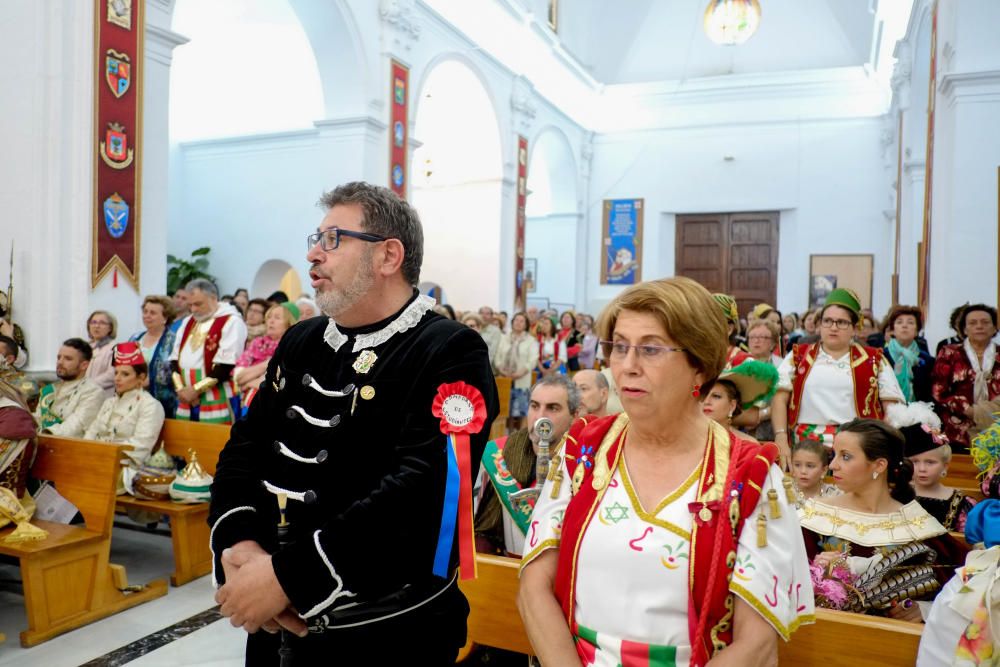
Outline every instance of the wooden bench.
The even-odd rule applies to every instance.
[[[965,454],[954,454],[949,464],[947,476],[942,480],[944,484],[961,490],[966,494],[978,500],[983,499],[980,481],[980,470],[972,461],[971,455]]]
[[[0,554],[19,558],[29,628],[20,634],[21,645],[30,647],[89,623],[166,594],[166,581],[156,580],[133,592],[124,592],[128,586],[124,568],[109,563],[116,485],[126,447],[53,436],[39,436],[36,460],[31,472],[35,478],[53,482],[60,494],[76,506],[85,519],[84,525],[70,525],[34,520],[34,524],[49,532],[45,540],[9,544],[1,540],[14,530],[10,525],[0,531]]]
[[[895,665],[914,665],[923,626],[898,620],[822,609],[818,609],[816,624],[801,627],[793,634],[790,642],[779,641],[779,664],[809,667],[854,667],[860,664]],[[468,621],[468,642],[459,655],[460,661],[468,656],[476,645],[485,645],[526,654],[533,653],[516,606],[519,561],[515,559],[477,554],[478,579],[460,582],[460,588],[468,599],[471,609]]]
[[[210,531],[208,521],[209,503],[186,504],[169,501],[140,500],[130,496],[119,496],[116,508],[121,513],[131,509],[157,513],[169,516],[175,570],[170,579],[173,586],[180,586],[212,571],[212,560],[209,541]],[[168,419],[164,423],[161,439],[167,452],[173,456],[189,457],[188,450],[193,448],[204,471],[214,476],[219,456],[229,438],[230,426]]]

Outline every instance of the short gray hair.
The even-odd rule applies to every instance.
[[[338,205],[351,204],[360,204],[363,210],[361,226],[364,231],[399,240],[405,249],[401,272],[408,283],[414,286],[418,286],[423,256],[423,235],[421,222],[415,209],[391,190],[387,188],[360,181],[343,184],[322,195],[318,203],[329,210]]]
[[[184,288],[188,293],[196,289],[217,299],[219,298],[219,292],[217,286],[212,281],[202,278],[196,278],[189,281]]]
[[[579,389],[573,380],[568,375],[558,374],[541,377],[532,387],[529,396],[533,393],[536,388],[540,386],[555,386],[564,388],[567,392],[568,408],[571,414],[575,415],[579,409],[581,402],[581,397]]]

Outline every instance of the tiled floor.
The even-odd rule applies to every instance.
[[[232,628],[226,620],[219,620],[143,655],[140,645],[124,661],[101,659],[118,649],[214,607],[214,591],[207,575],[180,588],[170,587],[167,595],[61,636],[30,649],[24,649],[19,644],[18,633],[26,627],[23,603],[18,584],[10,582],[21,577],[16,565],[0,564],[0,632],[6,633],[7,641],[0,645],[0,667],[74,667],[88,663],[94,666],[131,665],[175,667],[183,665],[228,666],[243,665],[244,631]],[[115,527],[112,543],[111,562],[126,565],[130,583],[143,583],[158,578],[168,578],[173,566],[170,537],[138,532]]]

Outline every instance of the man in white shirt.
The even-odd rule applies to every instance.
[[[87,428],[95,418],[105,398],[103,389],[85,376],[92,357],[92,349],[87,342],[79,338],[72,338],[65,341],[59,350],[56,363],[56,375],[60,380],[43,388],[34,415],[42,432],[67,437],[82,437]]]

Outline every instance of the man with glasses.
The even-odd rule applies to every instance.
[[[358,182],[340,186],[319,200],[327,212],[316,233],[307,236],[309,271],[318,306],[325,316],[300,322],[283,336],[246,418],[236,424],[220,459],[212,491],[211,540],[221,613],[248,631],[247,664],[278,664],[279,637],[268,633],[285,627],[296,664],[452,664],[465,639],[468,605],[457,585],[457,514],[452,494],[464,489],[471,501],[471,461],[479,461],[492,423],[499,411],[486,345],[475,331],[433,312],[434,300],[417,292],[423,253],[423,232],[415,209],[386,188]],[[459,427],[465,423],[472,446],[453,449],[443,431]],[[278,544],[279,503],[287,500],[287,540]]]
[[[174,387],[178,397],[177,419],[230,425],[240,413],[240,398],[232,378],[236,362],[244,349],[247,336],[246,324],[233,304],[219,302],[217,288],[212,282],[204,279],[194,279],[187,284],[185,289],[191,314],[183,319],[178,331],[171,357]]]

